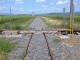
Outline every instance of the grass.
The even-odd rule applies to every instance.
[[[61,20],[64,20],[64,17],[63,15],[47,15],[49,16],[45,16],[53,19]],[[77,15],[74,17],[76,22],[79,21],[80,21],[79,18],[80,20],[80,15]],[[70,20],[70,16],[68,14],[66,17],[65,15],[65,19],[69,21]]]
[[[62,23],[58,24],[56,23],[55,25],[53,20],[51,23],[49,19],[48,21],[44,18],[41,19],[47,24],[48,28],[62,28],[63,24]],[[58,20],[58,22],[59,22],[59,21]]]
[[[53,41],[54,43],[58,43],[61,42],[61,39],[54,39]]]
[[[0,40],[0,51],[7,53],[7,52],[12,51],[10,50],[14,47],[12,43],[2,40]]]
[[[8,52],[10,52],[14,47],[15,49],[15,44],[11,43],[11,42],[0,39],[0,60],[6,60],[7,57],[6,56]]]
[[[35,16],[12,16],[12,30],[25,30],[30,23],[34,20]],[[1,39],[0,40],[0,60],[6,60],[7,56],[6,58],[7,53],[11,51],[12,49],[16,47],[15,45],[17,44],[14,44],[8,41]],[[3,30],[10,30],[10,16],[0,16],[0,34],[1,34]],[[16,57],[15,55],[14,57]]]
[[[9,16],[0,16],[0,24],[2,24],[8,22],[9,22]]]
[[[57,22],[62,21],[62,24],[58,25],[57,23],[55,24],[48,22],[46,22],[46,19],[43,19],[46,24],[47,24],[49,28],[64,28],[64,16],[62,15],[50,15],[46,16],[43,16],[49,18],[53,20],[56,20],[59,21]],[[73,24],[74,28],[75,29],[80,29],[80,22],[79,24],[80,20],[80,15],[76,15],[74,19],[74,26]],[[70,28],[70,16],[67,15],[65,18],[66,19],[65,22],[65,28]]]
[[[27,26],[33,21],[35,17],[33,16],[12,16],[12,29],[15,30],[22,30],[26,29]],[[11,28],[10,23],[10,17],[8,16],[0,16],[0,30],[5,30],[5,29],[9,30]]]

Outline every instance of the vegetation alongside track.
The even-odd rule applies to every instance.
[[[45,17],[48,18],[47,20],[44,17],[43,20],[48,25],[49,28],[64,28],[64,16],[63,15],[48,15],[48,16],[44,16]],[[80,27],[79,25],[80,25],[79,21],[80,22],[80,15],[76,15],[74,19],[74,29],[79,29]],[[65,17],[65,28],[69,28],[70,25],[70,16],[67,16]],[[57,23],[56,24],[54,24],[55,21],[57,21]],[[50,21],[53,20],[52,22],[54,23],[51,23]],[[59,22],[60,24],[58,24]],[[48,21],[47,21],[48,20]],[[61,21],[62,21],[62,22]],[[61,22],[61,23],[60,22]]]
[[[58,43],[62,41],[61,39],[57,38],[58,39],[53,39],[54,44],[55,43]]]
[[[46,17],[59,20],[64,20],[64,16],[62,15],[50,15],[46,16]],[[76,23],[78,21],[80,21],[80,15],[76,15],[75,18]],[[70,16],[66,15],[68,16],[65,16],[65,18],[68,22],[70,20]]]
[[[12,16],[12,25],[13,25],[12,29],[15,30],[19,30],[26,29],[27,26],[33,21],[34,17],[35,16]],[[10,29],[10,16],[0,16],[0,30],[6,29]]]
[[[6,41],[0,38],[0,60],[6,60],[7,57],[6,56],[8,52],[9,52],[14,48],[15,48],[16,45],[8,41]]]

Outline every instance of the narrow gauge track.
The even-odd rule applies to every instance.
[[[52,60],[54,60],[53,55],[50,48],[46,34],[48,34],[43,32],[43,35],[46,41],[47,46],[48,48],[48,52],[51,59]],[[31,34],[28,44],[26,48],[26,51],[23,57],[23,60],[25,60],[26,55],[27,57],[29,47],[30,45],[30,43],[33,37],[34,33],[31,33]]]
[[[48,41],[46,34],[47,33],[43,33],[44,37],[46,41],[49,53],[49,54],[51,58],[51,60],[54,60],[50,47]]]
[[[35,33],[31,33],[31,35],[27,46],[26,49],[25,53],[22,60],[24,60],[26,56],[28,53],[28,49],[31,41],[34,34]]]

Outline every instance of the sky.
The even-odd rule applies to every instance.
[[[70,10],[70,0],[0,0],[0,13],[9,13],[10,11],[10,6],[11,8],[11,12],[14,14],[32,14],[32,12],[35,12],[33,14],[39,14],[46,13],[59,12],[63,12],[63,8],[65,7],[66,8],[66,12],[69,12]],[[80,5],[79,7],[80,3],[79,4],[80,0],[74,0],[75,9],[75,13],[76,12],[80,11]]]

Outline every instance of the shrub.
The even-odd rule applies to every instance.
[[[13,30],[22,30],[22,27],[20,26],[15,26],[14,25]]]
[[[62,42],[60,41],[62,40],[57,38],[52,41],[56,43]]]
[[[16,48],[15,44],[12,43],[8,41],[2,40],[0,38],[0,60],[6,60],[7,56],[6,56],[8,52],[10,52],[15,46]]]
[[[14,48],[14,44],[9,42],[10,41],[0,40],[0,54],[2,52],[7,53],[13,49]]]

